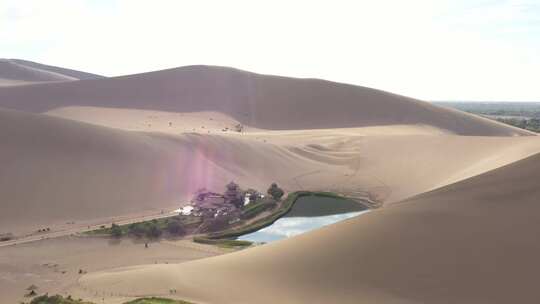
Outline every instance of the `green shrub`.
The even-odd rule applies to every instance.
[[[161,236],[162,232],[160,228],[158,227],[156,223],[152,222],[151,224],[147,225],[146,236],[149,238],[158,238]]]
[[[270,195],[277,201],[278,201],[283,197],[284,193],[284,191],[280,188],[278,187],[276,183],[272,183],[270,187],[267,192]]]
[[[248,205],[248,207],[242,211],[241,218],[244,219],[250,219],[265,211],[270,210],[276,207],[277,203],[274,201],[261,201]]]
[[[179,300],[175,300],[163,298],[152,297],[150,298],[144,298],[138,299],[124,303],[125,304],[192,304],[192,303],[184,301]]]
[[[229,216],[219,216],[208,220],[206,220],[203,227],[201,229],[202,232],[215,232],[222,231],[229,227],[229,222],[233,219]]]
[[[59,295],[49,296],[47,294],[35,298],[29,303],[32,304],[94,304],[89,302],[84,302],[80,300],[73,300],[70,295],[66,298],[65,298]]]
[[[129,233],[137,237],[141,237],[145,235],[146,231],[144,225],[141,223],[132,223],[134,224],[130,224],[128,228]]]
[[[185,235],[186,232],[180,221],[175,218],[170,220],[167,223],[167,230],[171,235],[182,236],[180,235]]]
[[[116,224],[113,223],[111,227],[110,234],[114,237],[118,238],[122,236],[122,230],[120,226]]]
[[[70,295],[66,298],[59,295],[49,296],[45,295],[34,298],[29,304],[95,304],[90,302],[85,302],[81,300],[73,300]],[[193,304],[191,303],[179,300],[175,300],[163,298],[152,297],[150,298],[142,298],[130,301],[124,304]]]
[[[249,241],[240,240],[228,239],[212,239],[201,237],[195,237],[193,240],[194,242],[204,244],[209,244],[227,248],[235,248],[251,246],[253,243]]]

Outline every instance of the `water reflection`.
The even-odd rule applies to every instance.
[[[279,219],[272,225],[250,234],[245,234],[237,239],[255,242],[270,242],[286,238],[310,231],[315,229],[341,221],[354,217],[366,212],[367,210],[363,211],[323,216],[311,217],[284,217]]]

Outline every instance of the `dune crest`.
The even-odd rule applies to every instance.
[[[103,76],[93,74],[69,69],[46,65],[30,61],[15,59],[0,59],[0,87],[6,86],[19,85],[48,82],[69,81],[84,79],[102,78]]]
[[[302,79],[263,75],[224,67],[204,66],[189,66],[179,68],[140,74],[102,79],[94,79],[74,82],[52,83],[23,87],[12,87],[0,89],[0,106],[8,108],[41,113],[65,107],[107,107],[172,112],[177,113],[215,111],[225,114],[247,126],[261,129],[278,130],[343,128],[394,125],[427,125],[451,134],[485,136],[506,136],[533,135],[533,133],[462,112],[433,105],[422,101],[369,88],[315,79]]]

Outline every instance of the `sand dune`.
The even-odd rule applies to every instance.
[[[153,210],[187,202],[194,191],[203,186],[218,191],[230,180],[240,182],[243,186],[264,189],[272,182],[276,181],[292,192],[299,189],[330,190],[351,195],[368,195],[385,203],[390,203],[454,181],[478,174],[540,151],[540,142],[530,137],[508,137],[504,138],[445,136],[388,136],[316,135],[309,132],[266,135],[264,140],[255,135],[185,133],[181,135],[166,135],[118,130],[52,117],[7,110],[0,112],[0,137],[3,148],[0,152],[0,158],[5,165],[0,173],[3,211],[1,225],[2,230],[30,229],[45,222],[89,219],[131,212]],[[452,157],[464,150],[468,151],[460,157]],[[271,143],[277,137],[279,143]],[[402,153],[409,155],[405,160]]]
[[[100,75],[71,69],[43,64],[26,60],[16,59],[9,59],[11,62],[28,67],[45,71],[56,73],[80,80],[87,79],[106,78]]]
[[[354,196],[368,196],[383,203],[390,203],[479,174],[538,152],[538,141],[528,136],[506,137],[510,135],[527,135],[531,133],[470,115],[433,106],[423,102],[376,90],[312,79],[296,79],[261,75],[220,67],[193,66],[130,76],[0,88],[0,104],[31,112],[48,111],[46,116],[15,111],[1,110],[2,159],[7,165],[1,173],[3,206],[8,206],[3,214],[2,229],[16,229],[27,222],[92,218],[153,209],[185,202],[199,186],[219,190],[231,179],[262,190],[274,180],[290,191],[301,189],[330,190]],[[237,122],[250,125],[243,133],[231,131]],[[475,135],[496,135],[505,137],[448,136],[453,133]],[[87,122],[94,125],[66,120],[61,117]],[[35,215],[22,215],[28,210],[34,210]]]
[[[289,191],[301,189],[328,190],[358,197],[368,196],[382,203],[392,203],[437,187],[488,171],[540,151],[540,142],[533,137],[479,137],[412,135],[377,135],[367,136],[329,130],[256,132],[252,134],[225,133],[213,134],[186,133],[170,135],[158,133],[133,132],[102,127],[49,116],[6,110],[0,112],[0,136],[3,148],[0,152],[0,159],[6,164],[0,174],[3,208],[1,230],[16,231],[22,228],[28,230],[49,222],[91,219],[159,209],[186,203],[196,189],[203,187],[218,191],[232,179],[245,186],[264,190],[272,182],[277,182]]]
[[[305,172],[310,169],[296,156],[283,148],[254,141],[244,141],[191,134],[174,137],[157,134],[129,132],[101,127],[58,118],[7,110],[0,110],[0,139],[2,146],[0,157],[3,167],[0,173],[0,190],[2,194],[0,220],[0,231],[33,230],[36,226],[57,221],[69,221],[114,216],[136,211],[151,210],[185,204],[194,192],[202,187],[219,190],[233,178],[245,185],[260,188],[267,187],[271,180],[297,172]],[[286,172],[285,168],[291,168],[291,173],[278,173]]]
[[[92,296],[93,291],[127,295],[167,295],[171,287],[179,290],[178,296],[204,303],[359,303],[534,303],[534,258],[540,253],[534,237],[538,220],[536,202],[540,140],[532,133],[461,112],[437,107],[425,102],[377,90],[314,79],[299,79],[262,75],[221,67],[195,66],[120,77],[70,81],[83,76],[35,64],[13,61],[0,63],[15,69],[9,81],[60,81],[0,88],[0,111],[0,208],[0,232],[29,232],[46,225],[103,218],[171,207],[186,203],[195,190],[205,187],[218,192],[231,180],[263,191],[272,182],[277,182],[287,190],[327,190],[358,198],[366,196],[384,204],[382,208],[356,218],[287,240],[233,254],[176,265],[144,265],[91,273],[80,280],[84,290],[74,287],[73,295]],[[240,133],[233,129],[239,123],[247,127]]]
[[[178,158],[162,147],[175,144],[167,140],[144,135],[131,134],[46,116],[3,110],[0,114],[0,138],[2,145],[0,156],[3,166],[0,176],[0,185],[2,196],[2,211],[0,215],[0,229],[30,229],[38,225],[58,220],[78,220],[100,216],[109,216],[142,208],[159,208],[159,202],[174,200],[182,184],[170,185],[169,178],[175,175],[175,168],[170,167]]]
[[[540,248],[536,239],[540,214],[538,178],[540,155],[535,156],[484,174],[416,197],[395,205],[291,239],[229,255],[172,266],[139,266],[89,274],[81,280],[84,286],[99,290],[113,289],[128,294],[165,294],[169,287],[180,289],[185,297],[211,303],[328,303],[537,303],[536,277],[538,270],[536,266]]]
[[[535,138],[524,137],[510,138],[452,136],[343,136],[335,135],[331,138],[323,136],[319,138],[313,137],[307,142],[295,137],[292,142],[286,145],[293,152],[311,160],[343,167],[342,172],[348,175],[348,179],[340,179],[330,183],[334,189],[346,193],[355,189],[368,192],[386,204],[396,202],[411,196],[471,177],[529,156],[540,151],[540,142]],[[298,179],[305,184],[311,180],[322,179],[326,172],[322,171],[318,174],[313,174]],[[324,146],[328,150],[313,147],[313,143]]]
[[[34,83],[47,82],[68,81],[84,79],[102,78],[102,76],[84,72],[46,65],[24,60],[14,59],[0,59],[0,86],[4,86],[28,84]]]
[[[52,294],[65,294],[65,290],[70,288],[80,275],[78,270],[93,271],[126,265],[146,263],[174,263],[212,256],[227,252],[213,246],[198,244],[186,240],[158,242],[152,242],[149,249],[139,242],[132,242],[128,240],[107,242],[100,238],[65,237],[0,248],[0,303],[5,304],[28,302],[28,298],[23,296],[25,290],[31,283]],[[121,299],[116,303],[126,303],[128,299]],[[97,298],[94,303],[102,303],[102,298]]]
[[[66,107],[80,106],[93,107],[106,107],[174,112],[201,112],[210,111],[223,113],[246,125],[255,128],[277,130],[338,128],[395,125],[427,125],[451,134],[497,136],[531,135],[532,133],[458,111],[436,106],[417,100],[374,89],[314,79],[299,79],[262,75],[228,68],[207,66],[190,66],[180,68],[112,78],[38,85],[27,87],[11,87],[0,90],[0,106],[25,111],[44,112]]]

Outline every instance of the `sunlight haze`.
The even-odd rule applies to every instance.
[[[25,59],[110,76],[131,74],[195,64],[228,66],[260,73],[297,77],[320,78],[372,87],[426,100],[473,100],[528,101],[540,100],[540,90],[537,84],[540,68],[540,6],[538,1],[516,0],[510,1],[214,1],[38,1],[3,0],[0,4],[0,57]]]

